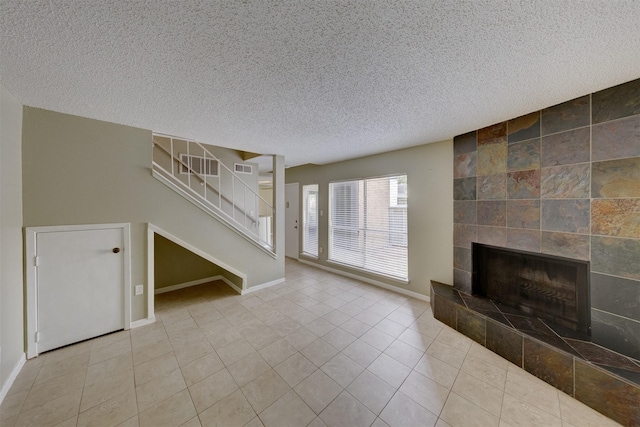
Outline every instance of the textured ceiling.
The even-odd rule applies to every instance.
[[[636,0],[569,0],[517,1],[513,0],[435,1],[348,0],[225,1],[0,0],[0,80],[23,104],[193,138],[202,142],[266,154],[284,154],[288,165],[331,162],[440,140],[640,77],[640,2]]]

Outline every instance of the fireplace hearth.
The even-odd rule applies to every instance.
[[[577,333],[503,304],[498,304],[486,297],[467,294],[448,285],[431,281],[431,304],[435,318],[518,366],[562,391],[624,425],[640,426],[640,370],[640,361],[620,354],[593,343],[588,339],[575,338]]]
[[[578,338],[586,338],[590,336],[589,269],[589,262],[474,243],[473,248],[473,294],[487,297],[499,306],[505,306],[504,310],[513,309],[515,314],[519,312],[544,320],[552,327],[565,328],[575,333]]]

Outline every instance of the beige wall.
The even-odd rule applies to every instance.
[[[273,189],[271,188],[260,188],[258,194],[267,202],[271,205],[273,205]],[[259,207],[259,215],[262,216],[268,216],[272,214],[262,203]]]
[[[222,274],[222,268],[206,260],[162,236],[154,234],[154,281],[155,289],[181,284]]]
[[[328,184],[333,181],[399,174],[406,174],[408,178],[408,229],[409,285],[404,285],[372,275],[368,277],[428,296],[430,280],[435,280],[447,283],[453,283],[452,271],[448,266],[453,262],[453,186],[451,182],[453,178],[453,141],[445,141],[321,166],[310,165],[286,169],[286,183],[299,182],[301,191],[304,184],[319,184],[319,210],[324,211],[319,224],[319,244],[325,251],[316,260],[302,256],[301,258],[326,266],[358,274],[358,272],[337,266],[327,262],[328,232]]]
[[[4,385],[16,365],[24,356],[23,268],[22,199],[22,176],[21,147],[23,106],[0,84],[0,243],[0,344],[1,352],[0,375],[0,389]]]
[[[205,259],[162,236],[158,234],[154,234],[154,285],[155,289],[172,286],[215,276],[222,276],[239,288],[242,288],[242,278]]]
[[[29,107],[25,107],[23,125],[23,190],[24,226],[35,226],[127,222],[131,224],[132,291],[137,284],[146,284],[146,223],[151,223],[236,270],[246,274],[248,287],[279,279],[284,276],[284,256],[279,249],[277,259],[268,255],[152,177],[151,173],[152,137],[151,131]],[[146,318],[146,295],[132,296],[132,321]]]

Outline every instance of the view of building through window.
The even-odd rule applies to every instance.
[[[329,183],[329,260],[360,268],[369,271],[404,280],[408,280],[407,231],[407,213],[408,199],[406,174],[389,177],[363,179]]]

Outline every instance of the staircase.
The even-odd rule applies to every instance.
[[[257,183],[252,186],[236,174],[205,146],[195,141],[153,133],[153,153],[152,172],[153,176],[215,218],[221,221],[252,243],[275,258],[275,249],[273,241],[272,223],[274,216],[274,207],[258,194]]]

